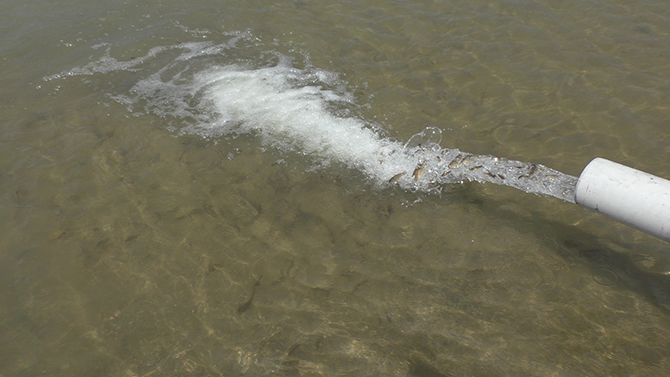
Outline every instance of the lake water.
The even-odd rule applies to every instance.
[[[670,177],[670,5],[660,0],[507,1],[207,1],[192,5],[177,1],[61,2],[7,0],[0,15],[0,329],[0,376],[667,376],[670,371],[670,252],[668,244],[571,204],[569,187],[553,197],[541,186],[560,175],[570,182],[592,158],[603,157],[664,177]],[[509,160],[519,169],[503,179],[487,165]],[[524,179],[543,166],[552,169],[529,186]],[[473,157],[488,161],[468,166]],[[504,185],[519,179],[518,189]]]

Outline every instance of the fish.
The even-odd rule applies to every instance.
[[[467,162],[473,157],[471,154],[463,153],[459,153],[448,165],[449,168],[453,169],[459,167],[463,164]]]
[[[404,171],[395,175],[390,179],[389,178],[389,183],[392,183],[390,184],[397,182],[400,178],[406,174],[406,171]]]
[[[529,173],[523,174],[517,177],[519,179],[523,177],[528,178],[529,178],[537,171],[538,167],[536,164],[531,164],[531,166],[528,172]]]
[[[413,173],[414,180],[417,181],[423,173],[425,169],[425,161],[424,161],[420,163],[419,163],[415,169]]]
[[[448,165],[449,169],[453,169],[459,166],[463,160],[464,157],[460,154],[459,153]]]

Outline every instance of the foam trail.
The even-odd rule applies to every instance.
[[[491,156],[477,156],[454,149],[444,149],[439,146],[440,129],[429,128],[415,136],[406,144],[384,138],[359,119],[351,117],[339,117],[333,114],[330,104],[350,101],[350,97],[323,88],[319,84],[330,85],[336,77],[330,73],[316,70],[306,71],[280,65],[275,67],[251,70],[230,66],[206,75],[207,96],[220,116],[220,127],[229,127],[228,131],[260,133],[265,141],[285,149],[291,149],[329,161],[337,161],[360,171],[379,184],[392,183],[411,190],[430,190],[442,185],[466,180],[506,185],[531,193],[555,197],[574,203],[574,189],[577,179],[541,165],[503,159]]]
[[[378,181],[387,180],[396,173],[398,168],[409,169],[417,161],[404,154],[401,143],[382,138],[359,119],[335,116],[329,106],[341,102],[349,102],[350,98],[315,85],[295,86],[296,82],[318,82],[331,81],[336,77],[322,71],[306,72],[292,68],[282,66],[255,70],[238,70],[231,66],[207,78],[212,81],[207,93],[220,115],[221,124],[235,125],[229,130],[237,132],[257,132],[269,143],[316,157],[327,162],[336,161],[363,172],[372,179]]]
[[[238,133],[256,133],[265,143],[289,153],[299,153],[325,165],[331,162],[339,163],[360,171],[379,186],[392,184],[411,191],[438,191],[447,184],[465,181],[489,182],[514,187],[526,192],[555,197],[573,203],[576,178],[543,166],[489,156],[479,156],[440,147],[441,131],[437,128],[428,128],[404,143],[381,136],[375,126],[349,114],[354,104],[353,96],[344,89],[346,85],[335,73],[311,67],[307,58],[307,68],[299,69],[292,66],[289,58],[275,52],[261,53],[260,60],[273,61],[273,67],[257,68],[233,64],[211,67],[211,59],[233,59],[241,44],[248,43],[251,49],[257,41],[248,33],[233,33],[230,42],[217,45],[210,42],[184,43],[172,46],[151,48],[145,56],[126,61],[119,61],[110,56],[109,47],[101,58],[84,66],[43,78],[48,81],[122,71],[145,76],[127,93],[109,94],[110,98],[127,106],[129,111],[142,114],[142,110],[161,116],[170,127],[184,133],[195,133],[208,137]],[[168,63],[156,72],[154,68],[145,68],[166,55],[170,56]]]

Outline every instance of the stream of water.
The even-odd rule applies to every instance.
[[[442,129],[432,126],[416,134],[405,143],[380,136],[381,126],[350,115],[348,108],[355,105],[352,93],[346,91],[347,83],[342,81],[338,74],[310,66],[301,70],[292,66],[289,58],[276,52],[277,64],[270,67],[246,67],[238,65],[210,67],[199,72],[197,61],[222,54],[248,35],[232,37],[226,44],[196,43],[154,47],[146,56],[127,61],[118,61],[107,54],[96,62],[43,78],[47,81],[82,75],[139,69],[157,59],[157,55],[170,51],[178,51],[179,55],[172,61],[132,87],[129,93],[112,94],[113,98],[133,112],[137,109],[165,117],[171,117],[181,133],[189,132],[209,137],[243,133],[258,134],[266,143],[290,153],[300,153],[321,163],[336,162],[361,171],[377,185],[396,184],[405,189],[439,192],[445,185],[465,181],[489,182],[513,187],[529,193],[555,197],[573,203],[576,178],[538,164],[509,160],[492,156],[480,156],[440,147]]]

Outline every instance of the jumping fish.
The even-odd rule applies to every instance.
[[[419,163],[415,169],[413,173],[414,180],[417,181],[423,173],[425,169],[425,161],[424,161],[420,163]]]
[[[459,153],[448,165],[449,168],[453,169],[459,167],[463,164],[469,161],[473,156],[473,155],[465,153]]]
[[[392,183],[390,184],[397,182],[400,178],[406,174],[406,171],[404,171],[395,175],[390,179],[389,178],[389,183]]]

